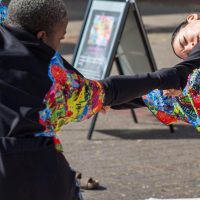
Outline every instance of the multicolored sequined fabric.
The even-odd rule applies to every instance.
[[[2,3],[2,1],[0,1],[0,23],[1,25],[6,18],[8,13],[8,9],[7,6]]]
[[[70,122],[79,122],[89,118],[101,110],[103,106],[104,92],[103,87],[100,82],[96,81],[88,80],[79,75],[73,70],[69,70],[64,67],[62,59],[58,52],[52,59],[49,68],[49,76],[53,84],[50,90],[46,95],[44,101],[46,105],[46,109],[42,110],[39,114],[40,114],[40,123],[47,129],[42,133],[37,133],[36,136],[41,136],[54,137],[55,144],[58,150],[62,150],[62,148],[59,139],[57,138],[57,134],[60,130],[62,126]]]
[[[168,125],[178,121],[181,120],[188,123],[192,124],[199,132],[200,130],[200,76],[200,69],[197,69],[193,71],[193,72],[188,78],[188,82],[181,96],[179,97],[174,97],[164,96],[162,91],[158,90],[155,90],[151,92],[142,98],[152,113],[163,123]]]

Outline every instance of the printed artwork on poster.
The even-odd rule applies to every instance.
[[[96,15],[94,19],[94,22],[91,28],[91,31],[89,36],[88,43],[89,45],[93,45],[106,47],[109,44],[113,28],[115,18],[112,16],[100,15]]]
[[[101,79],[104,74],[109,61],[109,56],[108,56],[110,52],[113,47],[114,41],[114,35],[119,25],[119,20],[120,14],[119,12],[105,11],[93,10],[93,11],[85,40],[84,41],[77,65],[77,69],[84,75],[87,77],[85,78],[94,79]]]

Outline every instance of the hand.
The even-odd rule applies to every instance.
[[[110,106],[103,106],[100,112],[103,114],[105,114],[110,110]]]
[[[163,90],[163,94],[166,96],[181,96],[182,92],[182,90],[170,89],[168,90]]]

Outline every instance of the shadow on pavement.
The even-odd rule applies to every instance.
[[[138,0],[137,2],[141,11],[142,16],[143,15],[149,15],[168,14],[172,14],[196,12],[200,12],[200,7],[199,0],[189,0],[191,1],[185,0],[170,0],[166,1],[156,0]],[[83,20],[84,14],[86,10],[89,0],[64,0],[65,4],[66,2],[68,12],[69,20]],[[3,0],[1,1],[7,5],[10,1],[11,0]]]
[[[167,139],[191,139],[200,139],[200,133],[197,132],[193,129],[195,128],[180,125],[176,125],[175,128],[176,129],[174,133],[172,133],[168,130],[159,129],[153,130],[136,130],[124,129],[100,130],[95,130],[95,132],[102,134],[120,138],[120,139],[137,140],[143,140],[160,139],[158,140]]]
[[[172,14],[190,13],[193,12],[200,12],[200,6],[199,1],[195,0],[190,1],[186,0],[170,0],[166,1],[156,0],[141,0],[137,2],[142,15],[153,15]],[[65,0],[67,7],[69,18],[69,20],[83,20],[84,14],[86,10],[89,0]]]
[[[84,190],[91,191],[102,191],[107,190],[107,188],[101,185],[99,185],[98,188],[94,189],[81,189],[82,192],[86,191]]]

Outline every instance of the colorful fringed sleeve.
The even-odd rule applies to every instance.
[[[57,137],[57,134],[60,130],[62,126],[70,122],[79,122],[89,118],[101,110],[103,106],[104,94],[104,89],[102,85],[99,81],[94,81],[86,79],[80,75],[74,70],[70,70],[66,69],[63,65],[63,61],[58,52],[52,59],[49,68],[49,76],[52,82],[52,87],[46,95],[44,101],[46,108],[40,112],[40,123],[47,129],[42,133],[36,134],[36,136],[46,136],[53,137],[58,149],[62,149],[60,143]]]
[[[8,9],[6,5],[4,5],[4,4],[1,0],[0,2],[0,24],[2,24],[7,17],[8,11]]]
[[[191,124],[199,131],[200,131],[200,117],[199,119],[200,113],[200,69],[197,69],[193,71],[193,72],[188,78],[187,86],[185,87],[181,96],[179,97],[174,97],[164,96],[162,91],[158,90],[154,90],[142,98],[149,109],[157,118],[159,120],[165,124],[169,125],[180,120]]]

